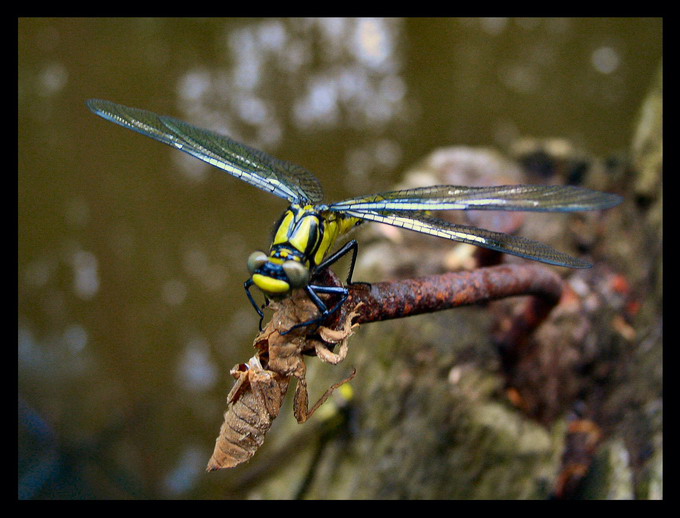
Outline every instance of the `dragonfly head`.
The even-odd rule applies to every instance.
[[[279,257],[274,254],[270,256],[261,251],[256,251],[249,256],[247,264],[253,283],[267,296],[274,299],[286,297],[293,289],[303,288],[309,283],[310,269],[296,256],[285,258]]]

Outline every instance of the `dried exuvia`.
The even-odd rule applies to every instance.
[[[288,330],[293,324],[285,317],[288,313],[287,306],[295,302],[285,302],[275,315],[282,317],[272,319],[277,325],[270,324],[255,340],[255,346],[258,351],[246,364],[238,364],[230,371],[237,381],[227,397],[227,408],[213,454],[207,466],[208,471],[233,467],[249,460],[263,443],[265,435],[280,412],[291,378],[295,378],[297,382],[294,399],[294,415],[299,423],[304,423],[326,401],[333,391],[354,377],[355,370],[345,379],[329,387],[316,403],[309,409],[306,376],[306,368],[303,358],[303,352],[313,350],[322,361],[333,364],[341,363],[347,353],[347,340],[353,332],[352,320],[357,314],[350,312],[339,331],[321,327],[317,330],[319,339],[306,336],[307,328],[300,329],[297,333],[281,334],[281,329]],[[340,345],[338,354],[331,352],[331,346]],[[297,315],[296,320],[305,317]]]
[[[258,357],[254,356],[248,363],[235,366],[231,371],[237,380],[228,397],[228,405],[213,454],[207,466],[208,471],[232,467],[249,460],[263,443],[265,435],[278,415],[285,396],[290,378],[262,368]]]

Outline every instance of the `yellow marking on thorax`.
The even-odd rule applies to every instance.
[[[288,240],[291,224],[293,223],[295,214],[291,209],[287,210],[278,227],[272,242],[272,245],[275,245],[287,242]]]
[[[333,212],[318,213],[313,205],[297,206],[293,205],[285,213],[276,231],[272,244],[272,251],[279,245],[288,245],[303,254],[312,254],[308,257],[303,258],[310,262],[312,266],[316,266],[323,261],[339,237],[348,232],[361,220],[357,218],[346,216]],[[280,248],[276,251],[281,254],[285,252]]]
[[[319,222],[316,217],[306,216],[301,218],[300,225],[297,225],[294,232],[289,238],[289,243],[298,250],[302,252],[306,251],[309,247],[314,245],[314,242],[310,243],[310,240],[316,241],[318,238],[318,231],[313,233],[312,229],[315,222],[318,226]]]
[[[349,217],[334,213],[322,214],[323,222],[323,235],[322,240],[313,258],[313,264],[317,265],[321,263],[335,243],[338,238],[351,230],[361,220],[357,218]]]

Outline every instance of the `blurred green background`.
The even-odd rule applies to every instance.
[[[243,292],[248,253],[268,246],[269,232],[286,204],[190,157],[96,117],[85,108],[85,99],[97,97],[178,117],[199,126],[215,129],[316,172],[331,200],[392,188],[404,169],[438,147],[456,145],[508,146],[518,136],[567,137],[585,150],[604,157],[628,148],[638,107],[663,56],[661,19],[421,19],[151,19],[23,18],[18,20],[18,291],[18,498],[210,498],[247,496],[229,485],[233,473],[206,475],[203,470],[212,450],[232,380],[227,370],[250,357],[257,319]]]

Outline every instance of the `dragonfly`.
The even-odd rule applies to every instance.
[[[259,315],[261,326],[264,313],[250,291],[253,285],[264,294],[265,302],[286,298],[294,290],[303,289],[319,310],[319,316],[298,324],[294,328],[320,323],[336,311],[348,299],[349,291],[345,286],[328,286],[313,283],[316,274],[326,269],[348,253],[352,254],[346,285],[351,284],[358,248],[357,240],[349,241],[333,252],[337,240],[365,221],[372,221],[454,241],[466,243],[548,264],[572,268],[589,268],[591,263],[557,250],[543,243],[518,236],[446,221],[433,215],[433,211],[458,210],[481,210],[562,212],[610,209],[622,201],[620,196],[571,185],[510,185],[477,187],[471,186],[437,185],[385,192],[354,197],[333,203],[324,203],[322,185],[313,174],[299,165],[280,159],[228,137],[174,118],[100,99],[89,99],[86,106],[103,118],[178,149],[256,187],[286,200],[290,203],[275,227],[269,252],[255,251],[246,260],[250,276],[244,284],[248,299]],[[322,294],[339,295],[339,300],[331,307],[321,298]]]

